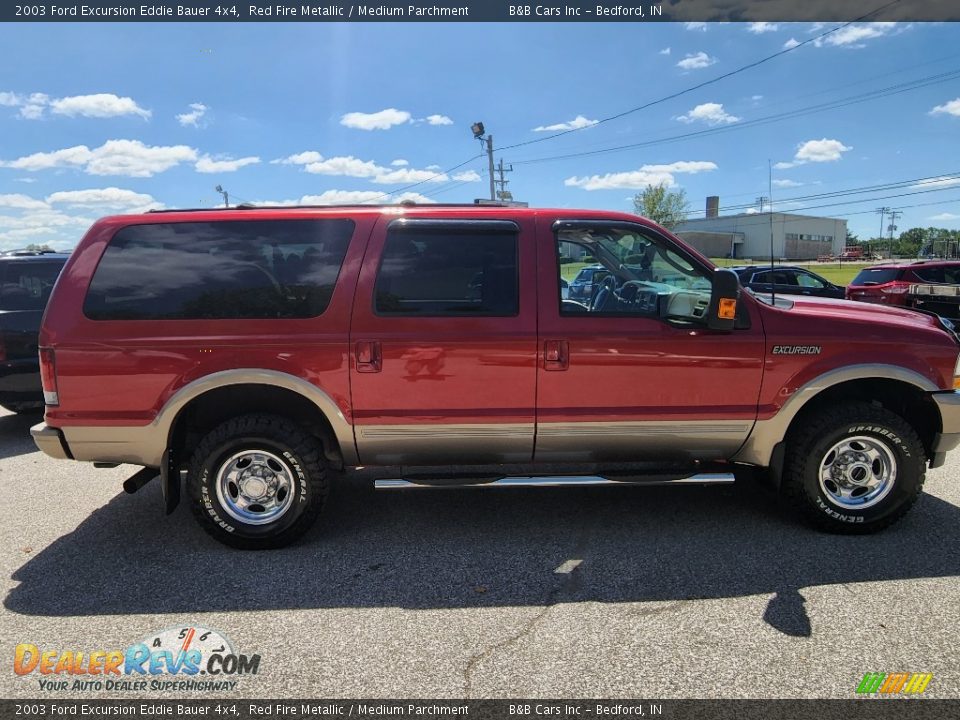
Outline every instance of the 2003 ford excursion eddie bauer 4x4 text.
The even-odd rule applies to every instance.
[[[958,345],[950,324],[931,314],[830,299],[758,296],[740,289],[735,273],[718,268],[651,221],[612,212],[468,206],[363,206],[173,211],[101,219],[88,231],[63,270],[46,311],[40,337],[41,372],[46,404],[45,422],[31,429],[37,445],[50,456],[111,465],[125,462],[145,467],[124,484],[131,493],[159,473],[168,513],[178,504],[183,474],[197,520],[218,540],[242,548],[280,547],[303,534],[316,518],[339,471],[362,465],[382,470],[381,482],[392,484],[529,483],[590,474],[615,482],[723,482],[740,466],[759,467],[799,510],[825,529],[858,533],[882,529],[905,513],[921,493],[926,464],[936,468],[959,442]],[[608,271],[587,298],[563,299],[560,270],[568,263],[600,264]]]

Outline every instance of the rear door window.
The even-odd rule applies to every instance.
[[[347,219],[292,219],[169,223],[134,225],[122,229],[113,237],[93,276],[84,304],[84,313],[93,320],[116,320],[306,318],[321,315],[329,304],[355,224]]]
[[[477,230],[452,224],[447,229],[440,225],[430,230],[403,228],[391,228],[388,233],[376,282],[375,309],[378,315],[432,317],[455,316],[494,317],[517,316],[519,309],[518,246],[516,230],[500,230],[487,224],[479,225]]]
[[[8,311],[22,311],[27,310],[42,311],[45,307],[55,282],[64,264],[65,260],[49,261],[11,261],[3,264],[3,281],[0,290],[0,309]]]

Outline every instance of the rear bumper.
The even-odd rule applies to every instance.
[[[72,455],[62,432],[59,428],[51,427],[43,423],[41,423],[32,427],[30,432],[37,447],[47,455],[56,459],[73,459]]]

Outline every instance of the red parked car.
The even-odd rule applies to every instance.
[[[930,303],[933,298],[925,297],[927,293],[912,292],[911,287],[935,284],[960,284],[960,261],[941,260],[943,261],[920,261],[907,263],[879,264],[862,269],[846,289],[846,299],[859,301],[922,308]],[[945,312],[940,308],[929,307],[925,309],[941,310],[938,314],[956,318],[956,313]]]
[[[822,298],[742,295],[736,273],[720,269],[653,222],[632,215],[592,210],[409,205],[389,207],[265,208],[158,212],[101,219],[91,227],[65,266],[45,313],[39,340],[46,420],[31,430],[38,447],[52,457],[110,465],[128,463],[144,467],[124,484],[131,493],[159,475],[169,513],[176,505],[185,478],[189,505],[202,526],[221,542],[244,548],[278,547],[307,531],[342,472],[361,465],[374,469],[385,485],[527,484],[569,482],[694,483],[733,482],[737,466],[761,467],[796,508],[826,530],[860,533],[882,529],[902,516],[921,493],[926,466],[937,467],[960,441],[959,344],[949,325],[931,315]],[[589,255],[609,272],[597,294],[578,300],[563,297],[560,258]]]

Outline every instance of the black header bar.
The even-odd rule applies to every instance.
[[[353,2],[301,2],[254,0],[242,3],[231,0],[189,2],[118,0],[63,1],[58,2],[1,3],[0,22],[15,22],[398,22],[602,22],[629,23],[679,21],[715,22],[720,21],[782,22],[797,21],[817,22],[882,21],[960,21],[960,2],[956,0],[619,0],[544,0],[537,2],[482,0],[425,0]]]

